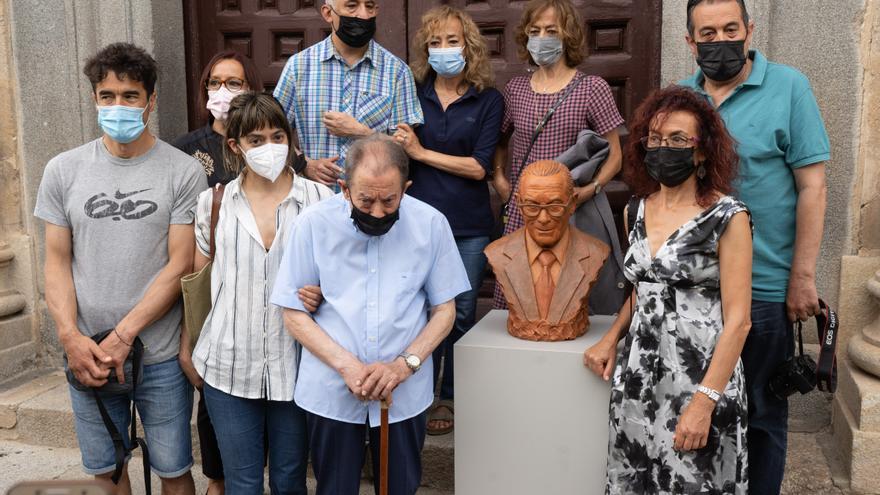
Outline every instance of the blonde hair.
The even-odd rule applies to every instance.
[[[469,15],[459,9],[447,6],[442,6],[431,9],[421,17],[421,26],[413,38],[410,67],[417,82],[422,85],[433,70],[428,62],[428,44],[430,37],[436,33],[446,21],[452,18],[458,19],[462,26],[464,46],[463,55],[466,61],[464,72],[464,82],[474,86],[478,93],[494,85],[494,77],[485,42],[477,26]]]
[[[567,67],[576,67],[582,63],[585,57],[584,49],[585,37],[581,17],[570,0],[531,0],[526,6],[515,32],[515,38],[520,58],[536,66],[527,48],[528,36],[528,30],[534,22],[536,17],[549,8],[553,8],[557,17],[558,26],[560,30],[560,38],[563,44],[563,53]]]

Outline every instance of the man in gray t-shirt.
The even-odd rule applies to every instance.
[[[103,137],[56,156],[47,164],[37,197],[35,215],[46,222],[46,299],[71,370],[81,383],[96,387],[104,384],[111,372],[121,376],[122,365],[136,336],[145,343],[143,383],[138,384],[134,399],[142,417],[153,471],[162,478],[163,492],[192,493],[190,429],[192,390],[177,362],[181,316],[180,277],[191,270],[194,241],[193,212],[198,194],[208,187],[203,170],[196,160],[154,137],[145,126],[155,105],[156,62],[145,51],[131,44],[119,43],[108,46],[87,62],[84,71],[93,86]],[[85,472],[106,478],[117,469],[113,445],[91,395],[71,388],[71,397]],[[104,402],[119,431],[127,435],[129,397],[105,397]],[[110,334],[98,345],[89,337],[112,328]],[[126,475],[119,482],[128,484]]]

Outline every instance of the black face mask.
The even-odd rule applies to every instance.
[[[659,147],[654,149],[647,150],[644,162],[649,176],[653,179],[668,187],[675,187],[686,181],[695,172],[694,148],[681,148]]]
[[[745,39],[736,41],[728,41],[697,43],[698,56],[696,60],[706,78],[719,82],[729,81],[735,77],[742,71],[747,59],[745,51]]]
[[[379,218],[373,216],[360,210],[352,204],[351,207],[351,216],[357,228],[364,233],[371,236],[380,236],[386,234],[392,227],[399,218],[399,208],[392,213],[387,214],[383,217]]]
[[[357,17],[345,16],[338,14],[340,20],[339,26],[336,30],[336,34],[343,43],[353,48],[360,48],[367,44],[374,36],[376,29],[376,16],[366,19],[362,19]]]

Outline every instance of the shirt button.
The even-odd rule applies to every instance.
[[[619,289],[623,289],[625,286],[623,282],[619,282],[617,285],[617,286]]]
[[[375,267],[374,269],[373,267],[371,270],[370,268],[370,273],[375,273],[376,271]]]
[[[371,342],[375,342],[376,341],[376,337],[369,337],[369,339],[367,339]]]
[[[369,302],[368,306],[369,305],[371,307],[375,306],[375,303],[373,302]]]

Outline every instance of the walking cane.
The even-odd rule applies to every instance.
[[[380,404],[380,458],[379,481],[380,482],[379,491],[379,495],[388,495],[388,470],[389,414],[389,404],[387,400],[383,399]]]

